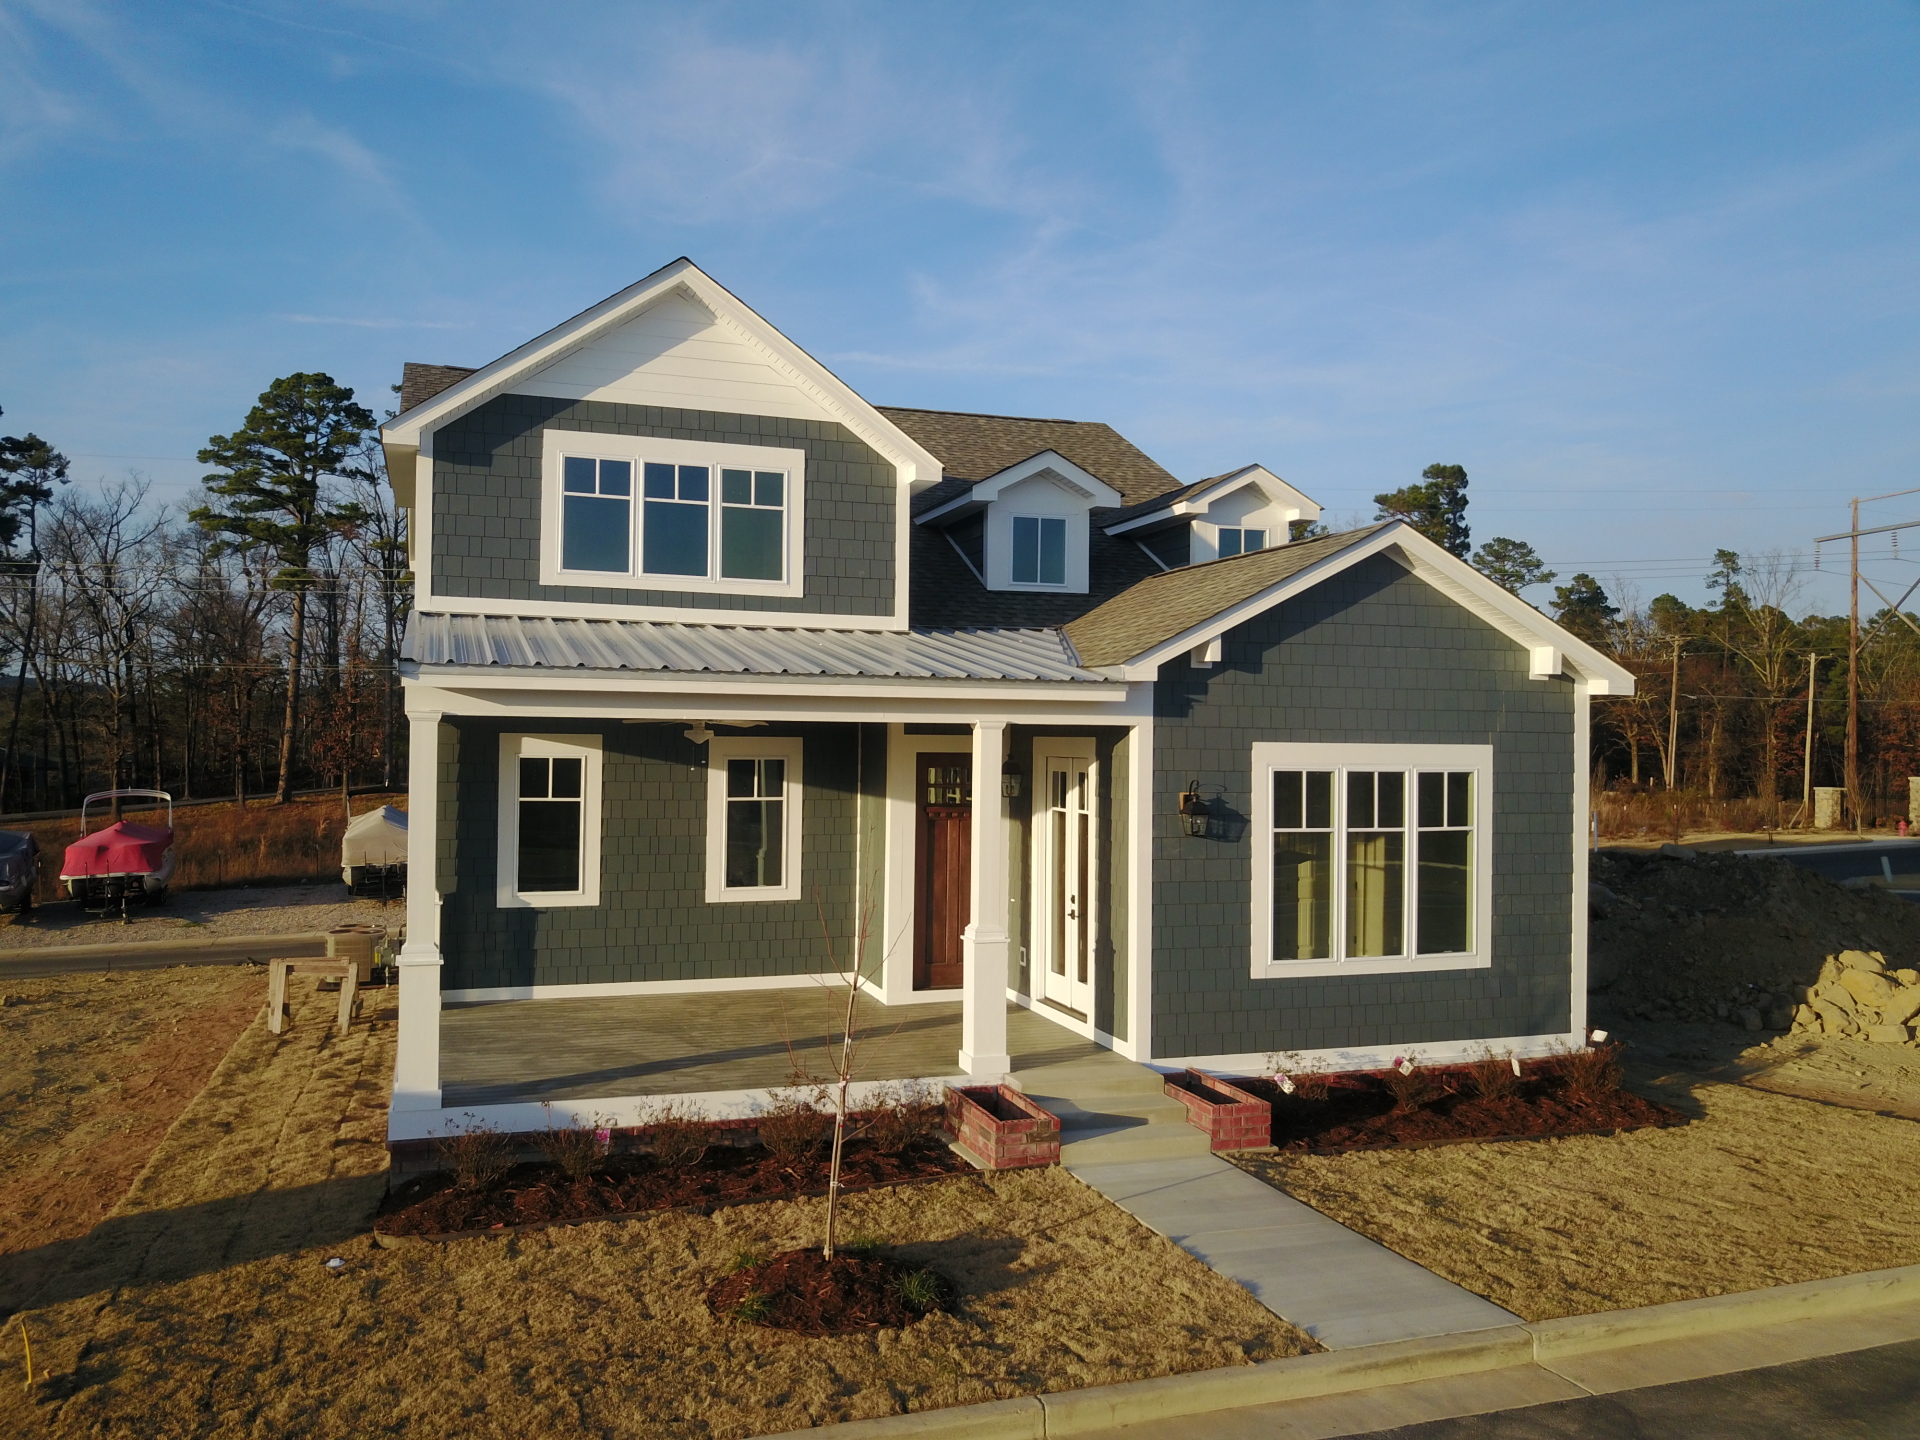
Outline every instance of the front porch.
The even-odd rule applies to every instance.
[[[627,1097],[761,1091],[792,1084],[796,1061],[821,1080],[833,1074],[825,1043],[829,1031],[837,1035],[844,1013],[844,992],[823,988],[713,992],[697,994],[518,1000],[447,1006],[440,1021],[443,1105],[448,1110]],[[962,1002],[889,1007],[863,994],[857,1021],[864,1036],[855,1080],[868,1082],[953,1077],[962,1039]],[[1017,1070],[1064,1063],[1099,1053],[1102,1049],[1025,1006],[1007,1004],[1007,1044]]]

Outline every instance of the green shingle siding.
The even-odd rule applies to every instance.
[[[838,424],[506,394],[435,431],[431,551],[434,596],[763,612],[871,616],[894,612],[896,472],[882,457]],[[541,430],[546,428],[800,449],[806,452],[803,597],[775,597],[545,585],[540,584]]]
[[[773,726],[749,732],[754,738],[797,735],[804,739],[802,900],[711,904],[705,900],[707,781],[704,750],[683,738],[684,724],[582,726],[548,721],[485,722],[463,719],[442,726],[458,732],[450,837],[457,860],[457,888],[442,901],[443,989],[456,990],[510,986],[725,979],[813,973],[827,969],[820,905],[843,958],[853,931],[858,749],[857,726]],[[529,732],[598,734],[603,738],[601,904],[545,910],[502,909],[497,905],[498,735]]]
[[[1156,686],[1152,1055],[1175,1056],[1430,1043],[1566,1031],[1571,1021],[1571,874],[1575,704],[1583,703],[1567,679],[1529,680],[1527,651],[1383,556],[1372,558],[1226,634],[1222,664],[1198,671],[1183,660],[1164,666]],[[1491,744],[1495,750],[1493,968],[1421,974],[1254,980],[1250,973],[1250,890],[1253,838],[1198,839],[1185,836],[1176,813],[1178,793],[1192,780],[1225,787],[1225,802],[1242,817],[1251,818],[1251,747],[1257,741]]]

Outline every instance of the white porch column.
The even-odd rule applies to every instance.
[[[976,722],[973,726],[970,899],[969,922],[963,934],[964,978],[960,1069],[971,1077],[997,1080],[1012,1069],[1007,1051],[1006,992],[1009,975],[1008,821],[1000,786],[1007,730],[1005,722]]]
[[[400,987],[398,1037],[392,1105],[395,1111],[441,1108],[440,1064],[441,952],[439,943],[440,897],[437,886],[440,711],[410,712],[407,926],[407,939],[397,959]]]

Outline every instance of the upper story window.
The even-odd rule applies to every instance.
[[[1012,521],[1011,580],[1017,584],[1066,586],[1067,581],[1068,520],[1059,516],[1013,516]]]
[[[1485,935],[1491,905],[1490,746],[1434,745],[1255,744],[1254,974],[1256,978],[1394,970],[1483,967],[1491,962]]]
[[[1266,549],[1267,535],[1266,529],[1230,527],[1223,527],[1218,530],[1218,557],[1225,558]]]
[[[801,511],[805,458],[801,451],[549,430],[544,435],[548,483],[543,518],[542,583],[678,590],[701,589],[797,596],[802,593]]]

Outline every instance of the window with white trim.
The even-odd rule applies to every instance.
[[[546,584],[795,595],[803,593],[799,516],[805,453],[776,448],[549,430],[544,435],[547,481],[541,579]]]
[[[1253,970],[1255,977],[1484,966],[1491,962],[1483,934],[1491,906],[1490,746],[1298,745],[1261,743],[1254,746],[1255,816]]]
[[[1062,516],[1013,516],[1012,524],[1011,577],[1014,584],[1065,586],[1067,582],[1067,519]]]
[[[1266,548],[1267,531],[1263,529],[1232,527],[1222,527],[1217,530],[1217,545],[1219,559],[1257,551]]]
[[[500,738],[497,902],[507,909],[594,905],[599,904],[601,804],[600,783],[601,743],[597,735],[506,735]]]
[[[800,898],[803,742],[797,738],[717,739],[708,742],[708,860],[707,899],[711,902],[792,900]]]

